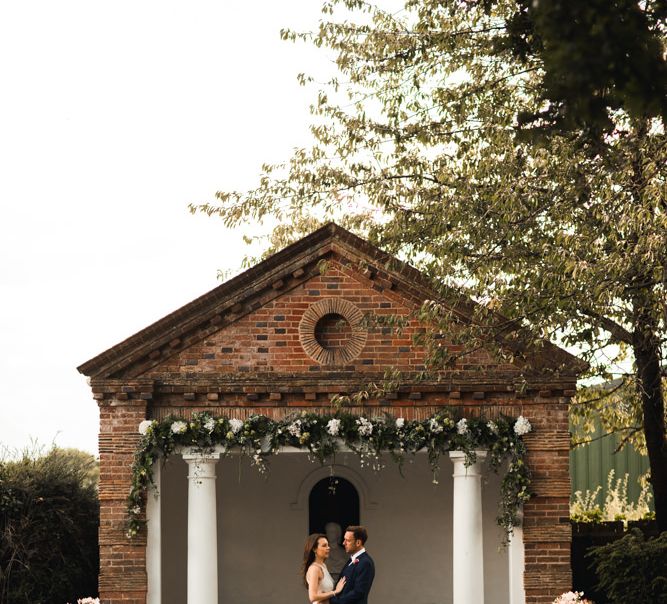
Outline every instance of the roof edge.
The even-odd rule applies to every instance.
[[[174,311],[78,366],[77,370],[84,375],[95,378],[109,377],[119,370],[118,366],[126,359],[128,365],[135,361],[132,357],[140,350],[166,334],[172,333],[174,337],[188,329],[196,319],[216,305],[224,303],[237,294],[260,279],[266,280],[281,267],[311,258],[334,251],[334,246],[327,248],[334,241],[383,265],[383,270],[408,284],[413,293],[416,289],[424,294],[424,299],[439,297],[433,282],[419,270],[336,224],[329,222],[314,232],[291,244],[250,268]],[[545,339],[543,353],[529,346],[525,351],[539,357],[545,356],[558,364],[567,375],[578,375],[588,368],[587,363]],[[458,305],[455,301],[452,309],[463,319],[469,318],[469,309],[465,308],[467,304],[462,301]],[[498,339],[498,346],[509,346],[508,342]]]

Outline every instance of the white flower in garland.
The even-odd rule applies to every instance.
[[[532,427],[529,421],[521,415],[517,419],[514,425],[514,431],[518,436],[522,436],[532,431]]]
[[[240,431],[243,426],[243,421],[239,419],[235,418],[229,420],[230,427],[232,434],[236,434]]]
[[[373,426],[370,420],[363,417],[361,417],[356,420],[358,427],[357,429],[360,436],[370,436],[373,431]]]
[[[204,428],[210,433],[215,429],[216,422],[214,418],[210,417],[212,418],[208,418],[204,424]]]
[[[334,418],[329,420],[326,428],[328,433],[332,436],[338,436],[340,429],[341,422],[338,418]]]
[[[397,417],[395,424],[397,429],[401,429],[404,428],[405,423],[405,419],[403,417],[399,417],[398,419]]]
[[[464,435],[468,433],[467,419],[463,418],[457,422],[456,425],[457,433],[460,435]]]
[[[171,426],[171,432],[174,434],[182,434],[186,432],[187,428],[187,423],[183,421],[178,420],[178,421],[173,422]]]
[[[139,425],[138,430],[139,434],[144,435],[146,435],[152,427],[154,422],[153,420],[143,420]]]
[[[441,433],[443,431],[443,427],[436,418],[431,418],[429,421],[429,428],[432,433],[437,434]]]
[[[268,469],[263,458],[261,454],[261,449],[257,449],[252,457],[253,462],[251,463],[257,468],[261,475],[266,473]]]
[[[498,427],[497,425],[494,421],[490,420],[487,422],[487,426],[490,432],[495,435],[498,435]]]
[[[289,425],[288,427],[288,431],[292,436],[297,437],[297,438],[301,436],[301,420],[296,420],[296,421]]]

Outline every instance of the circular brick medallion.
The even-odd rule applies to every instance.
[[[346,300],[338,298],[325,298],[311,305],[304,313],[299,326],[299,339],[304,350],[309,357],[323,365],[340,365],[350,362],[360,354],[366,342],[367,332],[363,325],[363,313],[352,303]]]

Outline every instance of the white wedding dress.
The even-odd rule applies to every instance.
[[[313,564],[317,565],[323,572],[323,577],[319,585],[318,593],[322,593],[329,592],[334,590],[334,581],[326,566],[314,562]],[[321,603],[314,603],[316,604],[322,604]]]

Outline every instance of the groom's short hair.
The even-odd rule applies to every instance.
[[[367,541],[368,535],[366,528],[362,526],[357,526],[353,525],[346,528],[346,532],[352,532],[355,540],[360,540],[363,545]]]

